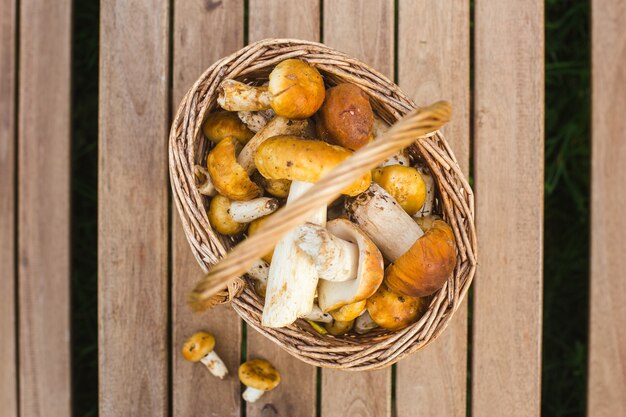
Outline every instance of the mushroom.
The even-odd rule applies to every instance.
[[[199,192],[204,195],[209,196],[213,196],[217,194],[217,191],[213,185],[208,170],[200,165],[194,165],[194,175],[196,182],[196,186]]]
[[[260,184],[263,189],[268,193],[275,197],[281,198],[285,198],[288,196],[291,184],[291,180],[267,179],[259,174],[254,174],[253,177],[255,181]]]
[[[280,382],[280,374],[278,370],[271,365],[268,361],[260,359],[253,359],[241,364],[238,371],[240,381],[247,387],[242,396],[245,401],[250,402],[254,402],[260,398],[265,392],[274,389]]]
[[[332,143],[345,147],[352,150],[356,150],[368,144],[373,138],[373,131],[374,115],[367,94],[356,85],[348,83],[343,83],[327,90],[324,102],[320,109],[317,126],[318,132],[329,137]]]
[[[214,376],[222,379],[229,373],[224,363],[214,350],[215,344],[215,339],[213,335],[207,332],[201,331],[192,335],[184,344],[182,350],[183,357],[190,362],[202,362]]]
[[[352,328],[354,324],[354,320],[344,321],[335,320],[330,323],[326,323],[324,327],[330,334],[336,336],[340,336],[345,334],[349,332]]]
[[[269,273],[269,264],[263,260],[256,260],[253,264],[248,270],[247,273],[254,281],[254,288],[257,294],[264,297],[266,293],[267,281]]]
[[[385,275],[387,284],[390,288],[399,293],[415,297],[424,297],[432,294],[441,288],[453,271],[456,264],[456,247],[454,235],[450,226],[442,220],[434,220],[431,228],[427,230],[423,237],[417,240],[409,250],[388,267]]]
[[[278,64],[269,75],[269,85],[265,87],[250,86],[233,80],[226,80],[221,83],[218,99],[219,105],[226,110],[235,111],[252,111],[265,110],[271,107],[278,116],[295,119],[304,119],[313,115],[320,107],[324,101],[325,93],[323,80],[316,68],[298,59],[287,59]]]
[[[351,321],[356,319],[364,312],[366,305],[366,301],[364,298],[363,300],[353,303],[345,305],[336,310],[331,311],[330,315],[334,319],[340,321]]]
[[[236,156],[242,145],[233,137],[222,139],[209,153],[207,159],[207,166],[210,177],[214,186],[219,193],[230,199],[239,201],[252,199],[261,195],[262,190],[251,180],[249,175],[243,167],[237,161]]]
[[[356,318],[354,326],[354,331],[358,334],[365,334],[379,326],[373,320],[366,309],[360,316]]]
[[[255,133],[262,129],[269,121],[275,117],[273,110],[269,109],[270,110],[256,111],[239,111],[237,114],[238,118],[246,125],[248,129]]]
[[[258,230],[262,224],[266,221],[269,216],[265,216],[251,222],[249,225],[248,230],[247,232],[249,237],[254,235]],[[271,264],[273,256],[274,250],[273,248],[271,251],[264,255],[261,259],[263,260],[269,264]]]
[[[416,222],[425,233],[428,229],[432,228],[435,220],[443,220],[440,216],[433,214],[430,215],[422,217],[414,217],[414,218]]]
[[[384,282],[373,296],[367,299],[366,308],[372,320],[380,327],[390,330],[398,330],[408,326],[415,321],[423,310],[425,303],[423,298],[419,298],[407,296],[396,293],[389,289]]]
[[[418,212],[424,203],[426,195],[426,186],[418,170],[408,166],[393,165],[375,169],[372,172],[372,179],[388,192],[410,216]]]
[[[318,322],[329,323],[333,321],[333,317],[328,313],[323,312],[318,305],[314,304],[310,312],[306,314],[301,316],[302,319]]]
[[[220,111],[209,114],[202,127],[203,131],[207,138],[213,142],[217,143],[227,137],[233,137],[238,140],[241,144],[246,144],[254,134],[239,118],[236,113],[234,113],[223,111]]]
[[[390,194],[374,182],[367,192],[346,201],[346,208],[349,216],[376,244],[384,256],[393,263],[386,271],[385,280],[391,289],[403,295],[418,297],[429,295],[441,288],[452,272],[456,263],[456,246],[452,230],[445,222],[438,220],[433,223],[433,227],[424,233],[416,222],[404,211]]]
[[[281,327],[293,323],[298,317],[306,314],[311,310],[318,279],[317,271],[313,260],[298,249],[295,243],[297,228],[279,241],[276,246],[270,270],[262,322],[265,327]],[[323,175],[350,156],[351,151],[319,141],[307,140],[291,136],[278,136],[269,139],[260,145],[255,156],[255,165],[264,178],[293,180],[287,200],[287,205],[304,193]],[[345,192],[355,195],[364,190],[371,181],[369,173],[352,184]],[[326,206],[321,206],[308,221],[323,226],[326,222]]]
[[[434,202],[435,196],[435,184],[434,179],[431,173],[426,166],[420,164],[417,168],[425,184],[426,190],[426,194],[424,202],[420,210],[416,213],[415,213],[414,217],[422,217],[427,216],[433,213]]]
[[[391,166],[392,165],[410,166],[410,161],[407,150],[405,148],[397,153],[388,158],[379,165],[379,167]],[[377,116],[374,116],[373,133],[374,139],[380,137],[390,129],[386,122]]]
[[[340,218],[329,222],[325,228],[307,223],[299,228],[296,238],[296,245],[314,261],[320,280],[318,284],[318,302],[323,311],[328,312],[365,299],[373,294],[381,283],[384,276],[383,258],[375,244],[361,230],[348,220]]]
[[[217,195],[211,199],[208,216],[209,220],[212,227],[221,234],[230,235],[236,235],[245,229],[246,224],[264,216],[268,215],[277,210],[279,206],[278,200],[273,198],[262,197],[246,201],[232,201],[221,195]]]

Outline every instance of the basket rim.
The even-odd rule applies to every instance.
[[[442,133],[437,133],[414,144],[411,150],[423,159],[433,173],[439,192],[439,202],[445,218],[449,221],[464,251],[457,253],[457,266],[453,275],[431,300],[427,311],[422,318],[405,329],[393,332],[385,331],[366,337],[345,337],[323,336],[313,332],[308,324],[302,320],[284,328],[266,328],[260,325],[261,300],[241,278],[220,294],[220,302],[230,301],[233,308],[247,323],[292,355],[307,363],[317,366],[349,370],[364,370],[381,368],[390,365],[433,342],[446,328],[472,283],[476,268],[477,251],[473,193]],[[328,83],[335,78],[356,83],[370,96],[375,112],[389,123],[416,107],[414,102],[396,85],[384,75],[355,59],[320,43],[295,39],[266,39],[251,44],[215,62],[198,78],[182,100],[172,124],[169,143],[170,175],[173,197],[181,219],[185,233],[194,255],[204,271],[226,253],[228,248],[235,242],[213,232],[206,217],[206,197],[200,195],[194,185],[192,167],[208,153],[208,146],[201,133],[201,125],[206,116],[215,106],[215,95],[220,81],[226,78],[241,78],[269,68],[288,57],[298,57],[318,67]]]

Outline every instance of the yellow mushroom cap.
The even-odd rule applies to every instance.
[[[365,298],[364,300],[349,304],[343,306],[336,310],[330,311],[331,316],[336,320],[345,322],[350,321],[355,319],[365,310],[366,304]]]
[[[197,362],[213,350],[215,345],[215,340],[214,336],[207,332],[201,331],[192,335],[184,344],[182,350],[182,354],[185,359],[192,362]]]
[[[416,321],[425,306],[425,299],[406,296],[396,293],[391,290],[383,283],[372,297],[367,299],[366,308],[372,319],[378,326],[390,330],[399,330],[407,326]]]
[[[294,136],[283,135],[270,138],[260,145],[255,156],[255,164],[258,170],[265,178],[274,179],[284,179],[314,183],[346,159],[351,156],[352,152],[344,148],[316,140],[308,140]],[[369,187],[371,180],[371,173],[368,172],[356,181],[342,193],[352,196],[358,195]]]
[[[354,324],[354,320],[345,321],[335,320],[330,323],[326,323],[324,326],[327,331],[332,335],[336,336],[340,336],[345,334],[349,332],[352,328]]]
[[[260,359],[253,359],[241,364],[238,371],[240,381],[246,386],[257,389],[267,391],[274,389],[280,382],[280,374],[278,370],[271,365],[268,361]]]
[[[244,201],[252,199],[261,195],[261,189],[250,178],[247,172],[237,161],[237,154],[241,149],[241,145],[234,137],[228,137],[216,144],[207,157],[207,169],[209,173],[213,184],[219,193],[227,197],[232,200],[240,201]]]
[[[415,215],[423,205],[427,194],[426,185],[419,172],[416,168],[398,165],[391,165],[382,168],[378,168],[372,171],[372,179],[388,192],[400,205],[409,215]]]
[[[209,115],[203,125],[203,131],[207,138],[215,143],[219,142],[227,137],[233,137],[243,144],[247,143],[254,134],[239,118],[236,113],[224,111],[219,111]]]
[[[249,238],[257,232],[261,226],[271,215],[268,215],[257,219],[253,221],[249,224],[247,233]],[[274,249],[273,249],[264,255],[261,259],[271,265]]]
[[[216,195],[211,200],[209,208],[208,217],[211,226],[218,232],[225,235],[235,235],[241,232],[245,229],[246,225],[245,223],[239,223],[233,220],[229,213],[231,201],[228,198],[221,195]]]
[[[303,119],[312,116],[321,106],[324,100],[325,94],[325,90],[323,80],[316,68],[298,59],[287,59],[278,64],[270,74],[268,89],[272,96],[271,105],[276,114],[283,117],[294,119]]]

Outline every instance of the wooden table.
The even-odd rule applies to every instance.
[[[495,0],[475,2],[473,13],[469,1],[281,0],[107,0],[101,2],[99,165],[99,372],[101,416],[327,416],[466,416],[538,416],[540,412],[544,130],[544,14],[542,1]],[[480,264],[473,289],[472,332],[468,333],[468,309],[461,308],[446,333],[434,344],[388,369],[355,374],[316,368],[297,361],[245,325],[227,306],[205,315],[192,315],[185,305],[186,292],[200,275],[170,201],[167,165],[167,137],[173,110],[200,73],[216,60],[250,42],[270,37],[287,37],[321,41],[362,60],[396,81],[419,104],[443,98],[454,103],[454,120],[444,131],[465,171],[475,182]],[[0,416],[69,416],[71,412],[69,301],[69,226],[71,0],[0,0]],[[626,69],[626,4],[621,0],[593,0],[593,191],[589,416],[626,416],[626,279],[626,219],[620,212],[626,204]],[[214,332],[218,340],[217,349],[234,375],[240,361],[257,356],[271,360],[283,374],[283,385],[254,404],[242,403],[238,379],[216,380],[203,369],[185,362],[179,353],[184,338],[201,327]],[[473,52],[470,56],[470,12],[474,15]]]

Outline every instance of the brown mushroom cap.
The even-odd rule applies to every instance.
[[[416,320],[425,306],[425,299],[406,296],[398,294],[389,289],[384,282],[372,297],[367,299],[366,308],[373,321],[380,327],[390,330],[398,330],[408,326]]]
[[[274,389],[280,382],[280,372],[268,362],[261,359],[253,359],[241,364],[238,371],[239,378],[242,383],[248,387],[266,391]]]
[[[283,135],[270,138],[260,145],[255,156],[255,164],[258,170],[265,178],[274,179],[286,179],[314,183],[346,159],[351,156],[352,152],[342,147],[331,145],[322,141],[308,140],[294,136]],[[347,195],[357,195],[366,190],[371,182],[371,173],[368,172],[343,191]]]
[[[323,80],[316,68],[298,59],[287,59],[278,64],[273,70],[270,75],[268,89],[272,96],[271,105],[277,115],[293,119],[303,119],[312,116],[320,107],[324,101],[325,93]]]
[[[421,238],[417,240],[409,250],[388,267],[385,276],[385,280],[390,289],[400,294],[416,297],[424,297],[432,294],[441,288],[452,273],[456,264],[456,246],[453,231],[447,223],[441,220],[435,220],[432,225]]]
[[[419,172],[416,168],[398,165],[392,165],[381,168],[374,169],[372,172],[372,179],[388,192],[400,205],[409,215],[413,215],[419,211],[423,204],[426,197],[426,186]]]
[[[254,134],[239,118],[237,114],[225,111],[219,111],[209,115],[203,125],[203,131],[208,139],[216,143],[227,137],[233,137],[243,144],[247,143]]]
[[[182,350],[182,354],[185,359],[192,362],[197,362],[213,350],[215,345],[215,340],[214,336],[207,332],[201,331],[192,335],[184,344]]]
[[[374,116],[369,99],[366,93],[354,84],[343,83],[329,89],[326,93],[326,97],[320,111],[319,123],[323,126],[318,126],[318,132],[327,132],[333,143],[355,151],[364,146],[373,139],[373,132]]]
[[[207,157],[207,168],[213,184],[219,193],[233,200],[243,201],[252,199],[261,195],[261,190],[250,178],[248,174],[244,169],[237,161],[236,156],[241,149],[241,145],[234,137],[228,137],[216,144]]]
[[[231,202],[228,198],[221,195],[216,195],[211,200],[208,214],[208,218],[211,226],[218,232],[225,235],[235,235],[240,233],[245,229],[246,223],[239,223],[233,220],[229,213],[230,206]]]

